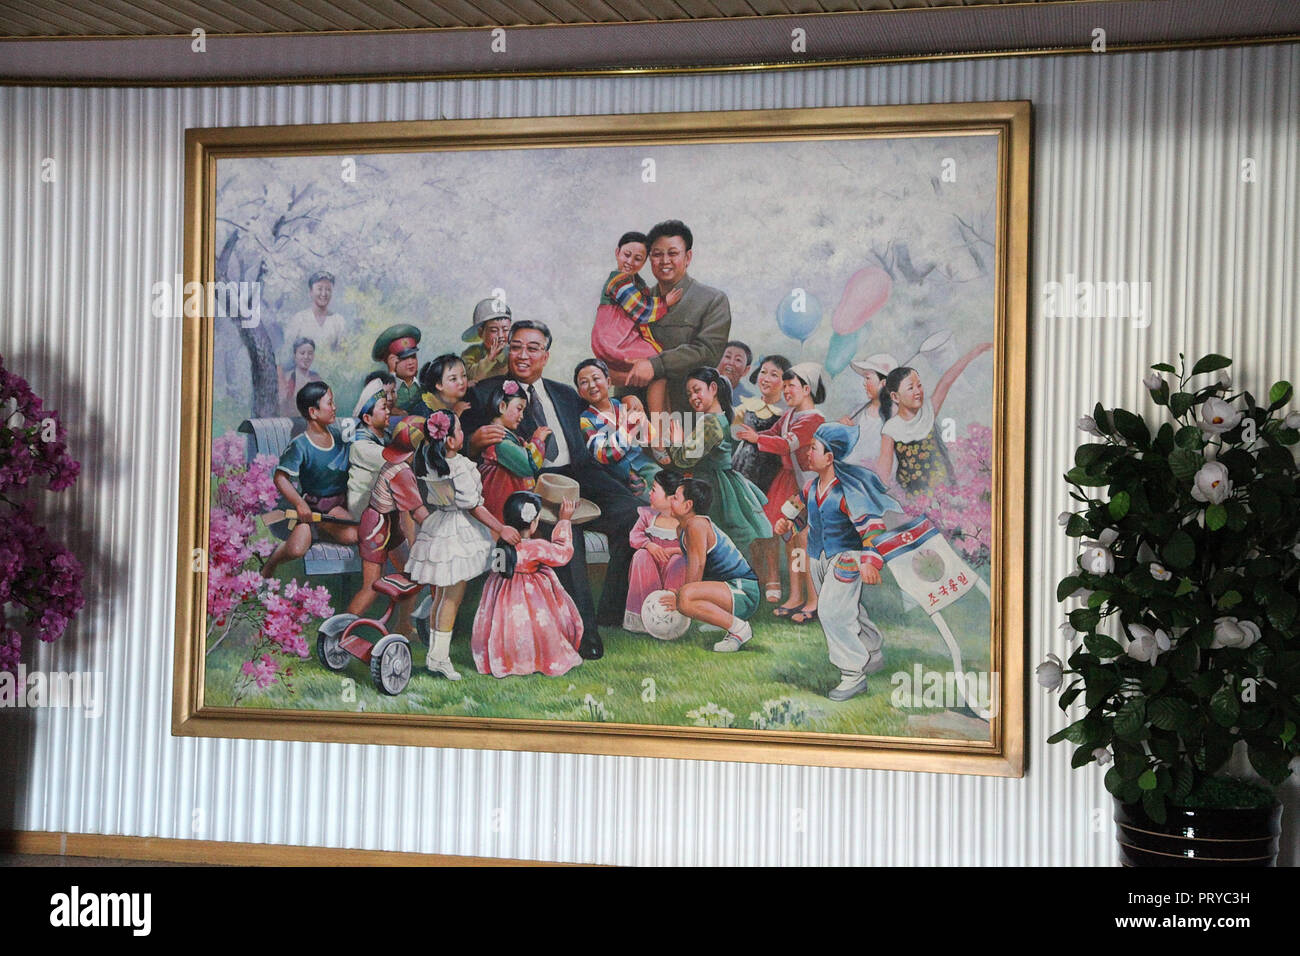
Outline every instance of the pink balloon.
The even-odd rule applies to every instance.
[[[877,266],[868,266],[855,273],[848,282],[832,317],[832,330],[841,335],[849,335],[861,328],[887,301],[891,291],[891,281],[887,272]]]

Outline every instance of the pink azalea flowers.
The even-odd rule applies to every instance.
[[[286,685],[292,671],[280,658],[306,659],[311,653],[303,629],[312,621],[333,614],[328,589],[261,577],[261,563],[274,548],[274,542],[266,536],[250,542],[257,530],[256,515],[274,508],[279,499],[272,478],[277,460],[271,456],[259,456],[250,463],[244,462],[244,438],[232,432],[213,441],[212,471],[216,480],[215,499],[210,513],[207,604],[210,637],[219,634],[209,645],[209,653],[232,632],[243,633],[250,642],[248,660],[243,663],[234,694],[236,704],[252,689],[263,690],[278,682]]]
[[[51,491],[63,490],[74,483],[81,466],[67,453],[65,429],[54,412],[47,411],[25,380],[5,369],[0,359],[0,607],[12,612],[0,620],[0,670],[15,672],[20,661],[23,628],[43,641],[53,641],[63,634],[71,617],[84,605],[81,564],[67,548],[53,540],[44,527],[37,524],[31,504],[15,496],[28,488],[32,479],[44,475]]]

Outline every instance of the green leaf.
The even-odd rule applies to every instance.
[[[1159,824],[1164,824],[1167,818],[1166,803],[1162,796],[1153,790],[1142,794],[1143,809],[1151,820]]]
[[[1217,603],[1218,609],[1225,610],[1240,604],[1243,599],[1241,594],[1235,590],[1229,590],[1220,597]]]
[[[1194,782],[1194,773],[1190,765],[1181,762],[1175,769],[1173,785],[1171,796],[1176,803],[1181,803],[1190,795]]]
[[[1114,796],[1122,799],[1122,795],[1124,784],[1124,780],[1117,767],[1113,766],[1104,774],[1104,783],[1108,791]]]
[[[1195,402],[1195,395],[1184,392],[1179,392],[1172,395],[1169,402],[1169,407],[1175,418],[1179,418],[1187,412]]]
[[[1119,434],[1134,444],[1144,447],[1150,443],[1150,434],[1147,426],[1140,416],[1121,408],[1117,408],[1113,411],[1115,427]]]
[[[1232,360],[1220,354],[1212,353],[1204,356],[1195,363],[1190,374],[1195,375],[1219,370],[1231,366]]]
[[[1173,366],[1167,363],[1158,363],[1151,366],[1151,369],[1163,372],[1176,373],[1177,369]]]
[[[1268,395],[1269,401],[1269,411],[1279,408],[1287,403],[1290,399],[1293,392],[1291,383],[1284,381],[1279,381],[1271,387]]]
[[[1083,469],[1075,467],[1065,474],[1064,478],[1067,482],[1084,487],[1098,487],[1107,485],[1111,482],[1108,478],[1090,474]]]
[[[1111,597],[1111,593],[1104,590],[1093,591],[1087,601],[1087,607],[1096,609],[1105,604]]]
[[[1111,517],[1117,520],[1121,519],[1128,514],[1132,500],[1130,494],[1126,491],[1119,491],[1110,500],[1108,507]]]
[[[1189,723],[1193,714],[1192,707],[1185,701],[1179,698],[1166,696],[1152,699],[1148,706],[1148,714],[1153,725],[1159,729],[1167,731],[1175,731]]]
[[[1295,738],[1297,731],[1297,726],[1292,720],[1286,720],[1280,736],[1281,741],[1284,745],[1289,744],[1291,740]]]
[[[1095,749],[1085,746],[1080,746],[1075,751],[1071,759],[1071,767],[1075,769],[1082,767],[1094,760],[1093,753]]]
[[[1078,589],[1083,586],[1082,578],[1077,575],[1071,575],[1064,578],[1058,583],[1056,593],[1058,602],[1063,602]]]
[[[1073,610],[1069,615],[1069,621],[1076,631],[1084,633],[1092,631],[1100,621],[1100,614],[1097,609],[1085,608]]]
[[[1248,755],[1251,765],[1265,780],[1274,785],[1280,784],[1288,775],[1290,756],[1284,749],[1251,745],[1248,748]]]
[[[1138,779],[1138,784],[1139,788],[1145,791],[1151,791],[1155,789],[1157,785],[1157,778],[1155,772],[1148,768]]]
[[[1082,745],[1088,742],[1090,736],[1088,724],[1088,718],[1084,717],[1076,721],[1049,737],[1047,742],[1051,744],[1067,740],[1072,743]]]
[[[1093,416],[1095,422],[1098,430],[1104,435],[1111,435],[1113,431],[1109,414],[1100,402],[1095,405]]]
[[[1179,448],[1168,456],[1169,466],[1175,477],[1181,480],[1186,480],[1192,478],[1204,463],[1204,456],[1200,451],[1187,448]]]
[[[1092,634],[1085,638],[1084,643],[1088,650],[1100,658],[1114,658],[1122,656],[1124,652],[1123,648],[1113,639],[1103,634]]]
[[[1180,428],[1175,435],[1175,443],[1179,448],[1197,451],[1203,447],[1204,441],[1202,434],[1199,428],[1193,425],[1188,425]]]
[[[1091,524],[1081,514],[1071,514],[1065,530],[1067,535],[1071,537],[1081,537],[1092,532]]]
[[[1218,530],[1224,526],[1227,522],[1227,510],[1222,504],[1212,503],[1206,508],[1205,515],[1205,524],[1208,529],[1214,531]]]
[[[1226,684],[1211,696],[1210,705],[1211,713],[1216,722],[1225,727],[1230,727],[1236,723],[1240,713],[1240,702],[1235,689],[1231,684]]]
[[[1104,456],[1110,446],[1099,443],[1081,444],[1076,450],[1074,457],[1076,466],[1088,470]]]
[[[1196,553],[1195,545],[1191,537],[1186,531],[1179,528],[1168,540],[1160,550],[1169,568],[1180,569],[1189,567],[1195,559]]]
[[[1145,722],[1145,701],[1139,697],[1134,697],[1125,702],[1116,715],[1114,721],[1114,730],[1117,735],[1128,737],[1136,736],[1142,729]]]
[[[1287,592],[1280,592],[1268,605],[1268,619],[1278,630],[1287,630],[1297,612],[1297,599]]]
[[[1174,597],[1180,597],[1192,591],[1194,586],[1190,579],[1186,577],[1181,577],[1175,592]]]

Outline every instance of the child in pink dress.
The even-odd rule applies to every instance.
[[[646,634],[640,611],[648,595],[659,590],[678,590],[685,581],[686,564],[678,539],[678,521],[672,516],[669,500],[681,482],[682,474],[668,468],[655,474],[650,490],[650,506],[638,508],[639,517],[629,536],[634,552],[629,572],[629,586],[623,626],[625,630]]]
[[[577,651],[584,629],[576,604],[564,590],[552,568],[567,565],[574,555],[571,521],[577,502],[568,500],[561,504],[550,541],[533,537],[543,516],[543,500],[530,490],[511,493],[504,506],[504,524],[519,531],[523,539],[516,547],[502,540],[493,555],[492,572],[485,583],[472,628],[471,651],[478,672],[498,677],[539,673],[556,677],[583,663]]]

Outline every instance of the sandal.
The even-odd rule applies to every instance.
[[[818,621],[818,613],[816,609],[810,610],[801,609],[789,617],[792,623],[800,625]]]
[[[778,603],[781,598],[781,588],[777,585],[771,585],[766,588],[765,592],[765,596],[768,603]]]
[[[779,619],[790,618],[793,614],[801,612],[802,608],[792,607],[778,606],[772,609],[772,616]]]

